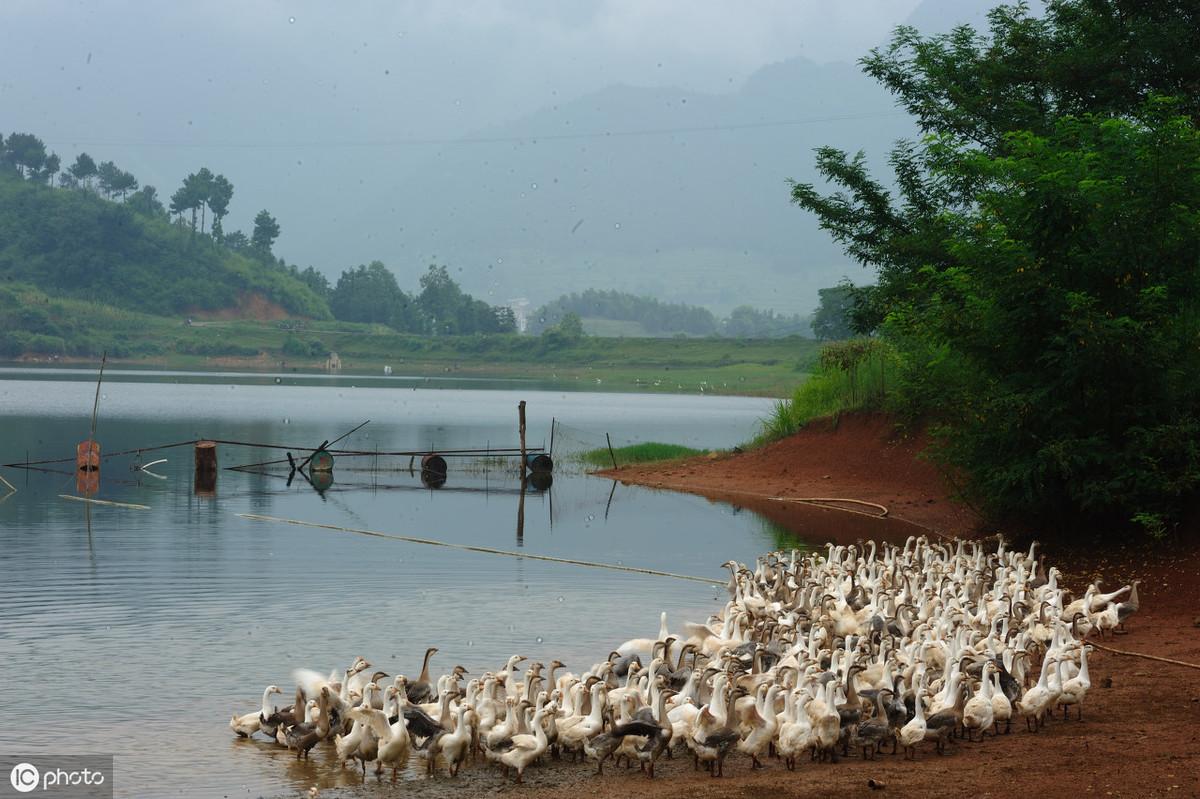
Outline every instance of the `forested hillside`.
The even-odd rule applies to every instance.
[[[528,321],[527,332],[536,334],[558,325],[566,315],[573,314],[585,320],[606,320],[636,323],[642,334],[660,337],[677,335],[704,336],[718,335],[739,338],[777,338],[797,335],[806,336],[811,334],[810,318],[797,315],[788,316],[746,306],[735,307],[727,318],[719,319],[707,308],[681,303],[670,303],[646,296],[640,296],[625,292],[589,289],[579,293],[566,294],[538,309]]]
[[[261,259],[235,251],[208,236],[196,234],[189,226],[173,224],[153,194],[139,193],[125,202],[111,201],[86,188],[53,188],[32,175],[26,176],[10,161],[7,169],[0,169],[0,280],[34,285],[52,294],[98,301],[122,308],[165,315],[236,307],[245,294],[258,294],[294,315],[321,319],[330,317],[328,303],[288,269],[270,257]],[[150,202],[138,205],[136,200],[148,198]]]

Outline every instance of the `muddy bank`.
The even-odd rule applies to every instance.
[[[955,492],[937,468],[919,455],[928,443],[925,434],[901,435],[887,417],[875,414],[846,414],[836,422],[814,424],[788,439],[752,451],[607,470],[599,474],[630,484],[689,492],[749,507],[766,515],[795,515],[795,511],[778,507],[768,497],[857,499],[886,506],[889,517],[947,535],[965,535],[978,531],[982,522],[976,511],[951,498]],[[870,508],[848,505],[866,511]]]

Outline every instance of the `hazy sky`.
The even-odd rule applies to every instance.
[[[331,274],[371,256],[388,260],[388,246],[355,247],[353,198],[404,192],[404,176],[422,165],[439,142],[485,131],[610,86],[660,87],[707,93],[736,92],[748,76],[765,65],[799,56],[819,62],[853,62],[913,12],[919,0],[750,0],[735,3],[698,0],[415,0],[388,2],[247,0],[194,3],[120,0],[0,0],[0,133],[22,130],[39,134],[68,162],[83,148],[100,160],[111,158],[168,197],[186,173],[205,165],[233,180],[235,195],[226,229],[245,228],[259,207],[275,211],[284,229],[276,251],[292,262],[317,264]]]

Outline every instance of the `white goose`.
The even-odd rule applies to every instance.
[[[555,706],[551,703],[537,710],[531,722],[532,735],[524,734],[513,736],[511,748],[500,757],[500,761],[506,768],[514,768],[517,772],[516,783],[523,783],[523,773],[529,764],[545,753],[548,747],[548,741],[542,723],[543,715],[548,712],[554,712]]]
[[[249,737],[260,729],[262,721],[270,717],[273,711],[269,703],[270,695],[283,693],[276,685],[270,685],[264,691],[260,710],[240,716],[235,714],[231,717],[230,728],[240,737]]]

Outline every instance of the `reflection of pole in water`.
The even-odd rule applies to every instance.
[[[612,485],[606,506],[605,513],[605,520],[607,521],[609,515],[609,511],[615,492],[617,485],[617,481],[613,479]]]
[[[522,478],[521,483],[518,503],[516,541],[518,547],[523,547],[524,527],[524,510],[526,491],[526,481]]]

